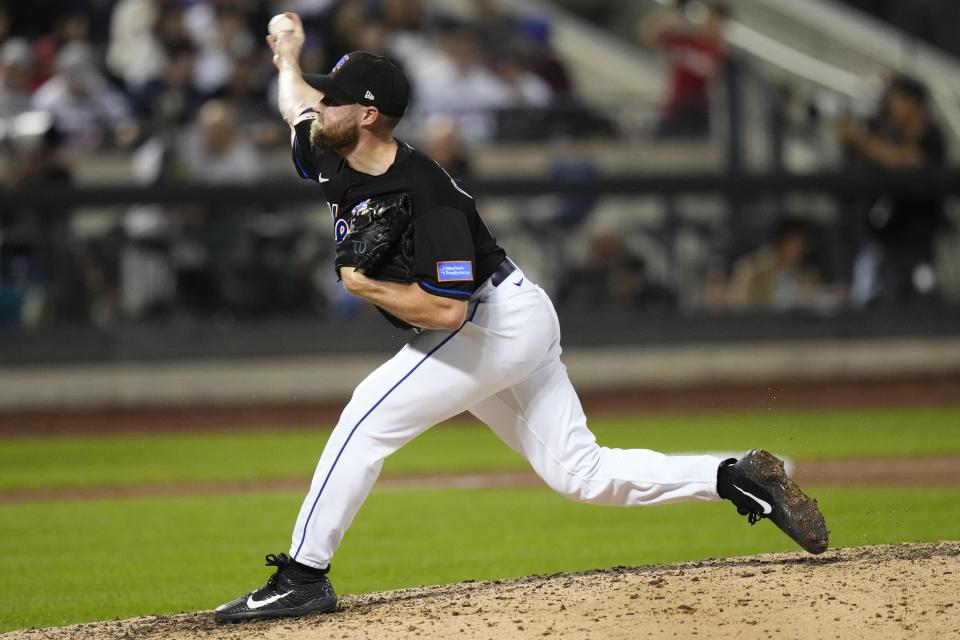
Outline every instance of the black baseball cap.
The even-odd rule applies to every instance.
[[[375,107],[387,116],[400,118],[405,113],[408,104],[410,91],[408,82],[403,72],[393,63],[385,57],[362,51],[356,51],[345,55],[339,60],[328,75],[316,74],[304,74],[303,78],[308,85],[342,102],[355,103]]]

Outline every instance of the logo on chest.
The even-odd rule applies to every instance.
[[[349,233],[349,225],[346,219],[342,218],[335,221],[335,240],[337,244],[341,244]]]
[[[370,202],[369,198],[364,200],[352,208],[350,212],[343,217],[335,219],[335,240],[337,244],[341,243],[351,231],[358,227],[357,221],[360,217],[359,229],[369,222],[366,210]],[[339,211],[339,206],[332,207],[332,211],[335,217]]]
[[[471,281],[474,280],[472,261],[441,261],[436,263],[437,267],[437,282]]]

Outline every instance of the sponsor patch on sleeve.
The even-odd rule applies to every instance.
[[[437,262],[437,282],[471,281],[474,280],[472,261],[443,261]]]

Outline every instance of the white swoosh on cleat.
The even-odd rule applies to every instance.
[[[246,604],[249,609],[257,609],[272,603],[285,597],[294,592],[292,590],[285,593],[272,596],[260,601],[255,600],[252,595],[248,596]]]
[[[732,486],[736,489],[742,493],[755,501],[760,505],[763,510],[763,515],[769,515],[772,511],[772,506],[767,502],[733,484]]]

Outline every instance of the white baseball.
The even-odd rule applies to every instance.
[[[284,14],[278,14],[271,19],[268,24],[268,33],[275,36],[282,32],[293,31],[295,28],[295,24],[292,19],[291,19]]]

